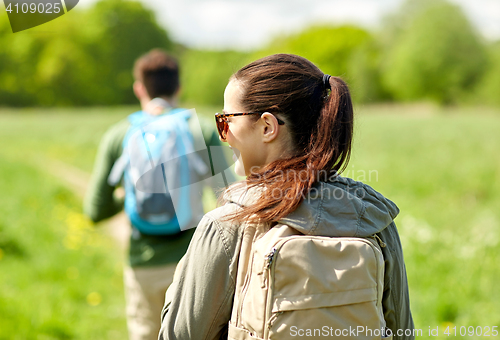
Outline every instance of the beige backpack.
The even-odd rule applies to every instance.
[[[383,256],[376,239],[341,237],[325,237],[304,235],[285,225],[276,225],[268,231],[260,230],[260,226],[249,226],[245,229],[239,261],[234,303],[227,337],[232,340],[255,339],[284,339],[305,338],[310,339],[330,337],[365,339],[393,338],[385,333],[382,305],[384,266]]]

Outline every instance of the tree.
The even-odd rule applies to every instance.
[[[44,41],[31,34],[23,34],[22,32],[13,34],[7,20],[0,22],[0,106],[13,105],[11,106],[32,105],[36,103],[37,84],[33,82],[33,75],[36,70],[37,59],[40,51],[43,47]]]
[[[85,16],[85,28],[80,31],[83,37],[82,42],[92,59],[95,75],[93,86],[97,86],[99,90],[95,98],[95,103],[106,104],[117,104],[136,103],[132,90],[132,69],[134,62],[139,56],[156,47],[171,50],[173,45],[165,30],[158,26],[152,11],[145,8],[140,2],[119,0],[103,0],[95,4]]]
[[[187,50],[180,56],[181,68],[181,99],[191,104],[197,104],[219,106],[222,110],[223,100],[223,93],[231,75],[244,65],[247,58],[247,54],[241,52],[229,51],[211,51]]]
[[[58,19],[32,29],[13,34],[6,23],[0,21],[0,100],[0,105],[28,106],[33,105],[107,105],[137,103],[132,91],[132,69],[135,59],[153,48],[158,47],[171,50],[173,45],[164,29],[159,27],[151,10],[145,9],[140,2],[119,0],[102,0],[87,10],[75,9]]]
[[[377,63],[379,52],[378,47],[370,33],[361,28],[353,26],[315,26],[295,35],[276,38],[266,49],[256,53],[255,58],[275,53],[288,53],[300,55],[308,59],[314,63],[324,72],[334,76],[340,76],[349,84],[353,93],[353,99],[359,102],[373,101],[379,99],[381,95]]]
[[[403,14],[404,20],[407,24],[399,25],[398,30],[393,36],[395,40],[388,50],[382,65],[383,71],[382,79],[384,84],[396,100],[419,100],[423,99],[432,100],[442,104],[455,103],[459,101],[461,95],[471,90],[483,74],[486,57],[484,47],[474,30],[459,8],[442,0],[428,1],[410,0],[403,9],[412,6],[417,9],[413,17]]]
[[[500,107],[500,42],[498,42],[491,47],[489,52],[490,61],[488,64],[488,68],[478,85],[477,91],[475,95],[475,98],[478,104],[495,105]]]

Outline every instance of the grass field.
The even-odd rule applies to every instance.
[[[412,309],[417,328],[423,329],[423,338],[428,338],[428,328],[438,328],[441,336],[446,327],[477,326],[500,326],[500,273],[498,265],[500,254],[500,111],[476,108],[442,109],[425,106],[378,106],[358,108],[353,158],[345,175],[366,182],[398,204],[402,212],[396,220],[402,238],[410,287]],[[0,339],[126,339],[121,269],[123,258],[121,249],[99,228],[94,228],[81,213],[81,198],[69,189],[47,166],[53,161],[62,161],[86,172],[91,171],[99,138],[107,128],[136,108],[118,108],[0,110]],[[201,108],[199,112],[207,116],[217,109]]]

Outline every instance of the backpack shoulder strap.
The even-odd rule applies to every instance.
[[[138,111],[128,115],[127,120],[129,121],[130,125],[123,139],[122,144],[122,153],[120,157],[116,160],[112,168],[108,177],[108,184],[112,186],[116,186],[120,181],[125,170],[129,163],[129,158],[128,153],[126,150],[126,146],[131,135],[142,123],[144,115],[144,111]]]
[[[112,186],[116,186],[120,181],[126,168],[130,162],[129,155],[127,150],[127,146],[131,136],[142,126],[146,124],[162,117],[164,115],[155,116],[148,114],[144,111],[140,110],[129,115],[127,118],[130,124],[130,126],[122,142],[122,154],[114,164],[111,170],[110,174],[108,178],[108,184]],[[172,109],[166,106],[165,111],[168,111],[168,115],[185,111],[185,109],[180,108]]]

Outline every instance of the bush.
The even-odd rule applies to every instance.
[[[403,16],[408,24],[403,26],[400,33],[395,35],[395,40],[387,52],[386,58],[383,62],[383,82],[393,97],[398,100],[408,101],[426,99],[443,104],[456,103],[460,101],[460,97],[473,89],[483,72],[486,59],[485,49],[477,35],[459,8],[444,1],[439,0],[433,2],[409,1],[410,6],[421,2],[422,6],[410,20],[407,14]]]

